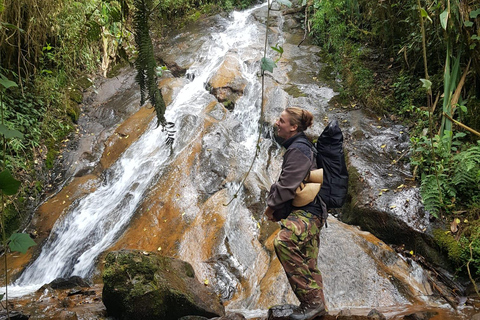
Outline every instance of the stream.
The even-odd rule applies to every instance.
[[[166,120],[175,123],[176,135],[172,147],[166,144],[166,132],[153,121],[142,135],[125,150],[113,165],[102,171],[94,191],[73,201],[55,223],[38,256],[8,288],[10,297],[23,297],[58,278],[74,276],[91,279],[99,275],[98,267],[106,250],[129,248],[155,251],[188,261],[194,268],[199,281],[209,280],[209,284],[222,298],[227,310],[242,313],[248,318],[265,317],[269,306],[284,303],[298,303],[272,250],[272,237],[279,227],[262,217],[266,193],[279,174],[282,150],[272,137],[274,120],[287,105],[299,105],[311,111],[317,119],[309,134],[318,135],[331,118],[337,118],[348,135],[369,119],[359,111],[333,110],[329,102],[338,93],[318,77],[324,65],[319,56],[320,49],[312,45],[297,46],[303,35],[301,28],[292,28],[293,22],[279,13],[274,14],[268,42],[282,45],[285,52],[273,74],[266,76],[265,123],[258,132],[261,113],[261,80],[259,72],[264,43],[266,3],[247,10],[233,13],[227,17],[218,16],[202,28],[182,31],[168,39],[168,45],[158,49],[158,55],[174,61],[186,70],[181,85],[176,87],[166,113]],[[326,299],[330,310],[358,309],[366,312],[375,307],[392,316],[420,307],[442,310],[450,315],[445,319],[465,319],[461,309],[455,312],[435,293],[428,275],[417,263],[398,254],[385,243],[367,231],[345,224],[330,215],[327,228],[322,231],[319,264],[324,277]],[[232,110],[225,108],[211,92],[212,80],[224,68],[236,74],[230,82],[241,83],[241,93]],[[119,91],[116,99],[139,105],[138,94],[133,100],[131,90]],[[240,183],[249,169],[256,151],[259,134],[261,138],[258,147],[260,151],[245,182]],[[100,156],[100,151],[90,166],[95,167]],[[390,133],[395,135],[404,130],[399,127]],[[282,32],[288,26],[297,32]],[[231,63],[225,67],[226,57]]]

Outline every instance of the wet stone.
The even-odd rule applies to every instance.
[[[288,320],[290,315],[291,315],[297,306],[295,305],[289,304],[285,304],[287,305],[280,305],[274,306],[268,310],[268,320]]]
[[[480,313],[473,315],[471,319],[472,320],[480,320]]]
[[[372,309],[368,314],[367,316],[371,318],[371,319],[378,320],[386,320],[386,317],[382,313],[375,309]]]
[[[212,320],[245,320],[246,318],[242,314],[238,313],[228,313],[224,316],[211,319]]]
[[[193,316],[185,316],[178,319],[179,320],[208,320],[208,318],[201,316],[191,315]],[[219,318],[215,318],[213,319],[217,319]]]
[[[90,287],[90,286],[85,280],[80,277],[76,276],[73,276],[69,278],[58,278],[49,283],[49,286],[53,289],[69,289],[77,287]]]
[[[428,311],[424,312],[419,312],[407,315],[402,318],[405,320],[428,320],[432,318],[438,313],[434,312],[431,312]]]
[[[8,315],[7,316],[7,312],[4,310],[3,309],[0,313],[0,320],[4,320],[8,319],[15,320],[24,320],[29,319],[29,316],[22,313],[23,312],[15,311],[10,311]]]

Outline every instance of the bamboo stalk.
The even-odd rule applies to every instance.
[[[453,95],[451,101],[451,114],[453,117],[456,108],[456,104],[457,104],[463,87],[468,73],[471,61],[471,59],[470,59],[466,68],[461,78]]]
[[[450,120],[457,125],[470,132],[478,136],[480,136],[480,132],[477,131],[469,127],[454,119],[449,115],[444,112],[444,113],[442,114]]]

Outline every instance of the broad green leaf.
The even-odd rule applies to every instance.
[[[303,0],[302,2],[302,6],[306,6],[307,4],[307,0]]]
[[[29,248],[36,245],[36,244],[27,233],[14,233],[10,236],[9,241],[9,246],[11,251],[25,253],[28,249]]]
[[[20,186],[21,182],[17,180],[13,177],[8,169],[6,169],[0,173],[0,190],[1,190],[7,195],[11,195],[15,194],[18,190]]]
[[[476,35],[472,35],[471,39],[474,40],[480,40],[480,37]]]
[[[430,90],[432,85],[432,82],[430,80],[424,79],[420,79],[420,80],[423,84],[422,88],[423,87],[427,89],[425,90]]]
[[[464,21],[465,28],[466,27],[472,27],[473,26],[473,22],[469,21]]]
[[[440,21],[443,28],[445,31],[447,28],[448,18],[449,14],[448,13],[448,9],[445,10],[445,11],[440,14]]]
[[[476,19],[479,14],[480,16],[480,8],[471,12],[470,13],[470,18],[472,19]]]
[[[268,58],[262,58],[261,63],[261,67],[262,71],[268,71],[273,73],[273,70],[276,65],[274,61],[272,59]]]
[[[0,135],[3,135],[6,139],[17,138],[23,138],[23,134],[20,131],[12,129],[7,128],[4,124],[0,124]]]
[[[276,0],[279,4],[284,5],[288,7],[292,7],[292,3],[288,0]]]
[[[0,85],[1,85],[6,89],[10,88],[11,87],[17,87],[17,84],[14,82],[5,77],[3,74],[0,74]]]
[[[464,105],[460,105],[460,110],[461,108],[462,112],[467,113],[468,110],[466,106]]]

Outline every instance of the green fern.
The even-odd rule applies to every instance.
[[[433,174],[431,175],[427,175],[422,178],[421,183],[420,192],[421,190],[422,199],[426,210],[435,217],[438,218],[440,210],[443,206],[442,199],[442,190],[439,189],[439,184],[441,187],[442,183],[441,182],[437,183],[437,177]],[[439,174],[439,179],[444,180],[444,176]]]
[[[471,188],[473,186],[478,186],[480,179],[480,145],[469,148],[468,150],[459,153],[454,156],[455,168],[454,174],[452,178],[452,183],[457,186]]]
[[[157,84],[156,72],[155,70],[157,66],[154,56],[153,44],[149,33],[150,29],[148,23],[151,9],[153,6],[153,0],[134,0],[135,11],[133,23],[135,32],[135,40],[138,51],[138,57],[135,62],[135,66],[137,70],[136,80],[140,87],[141,97],[141,104],[145,103],[146,100],[149,99],[157,114],[157,125],[166,126],[166,121],[164,115],[165,114],[166,106]]]

